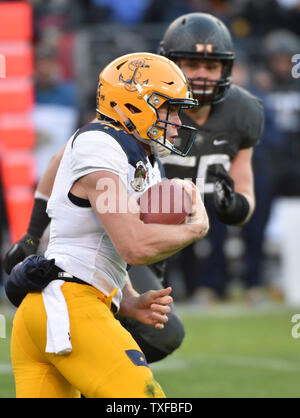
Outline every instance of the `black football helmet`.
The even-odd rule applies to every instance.
[[[234,60],[233,44],[230,33],[226,26],[220,20],[209,14],[196,12],[180,16],[169,25],[160,44],[159,53],[174,61],[180,65],[180,59],[193,59],[220,60],[223,64],[222,75],[220,79],[212,81],[202,78],[189,79],[193,95],[198,101],[200,105],[209,104],[215,104],[224,100],[226,94],[232,82],[231,73]]]

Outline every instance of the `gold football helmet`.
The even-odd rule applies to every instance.
[[[154,151],[160,156],[164,156],[172,152],[185,156],[189,151],[193,143],[196,130],[190,126],[178,125],[168,121],[168,116],[172,105],[180,110],[184,108],[192,108],[197,106],[198,102],[192,98],[188,83],[183,73],[177,65],[165,57],[149,53],[133,53],[117,58],[112,62],[100,73],[97,94],[97,115],[98,119],[108,118],[119,122],[127,132],[133,135],[137,139],[151,146]],[[189,135],[185,136],[185,143],[178,149],[166,139],[166,133],[168,124],[172,124],[188,131]],[[168,102],[168,108],[166,120],[160,120],[158,112],[158,108]]]

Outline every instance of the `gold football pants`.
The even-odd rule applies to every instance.
[[[31,293],[27,295],[19,307],[14,318],[11,345],[11,356],[16,386],[16,397],[80,397],[81,392],[85,397],[122,398],[165,397],[164,393],[159,385],[153,378],[152,372],[147,365],[139,347],[130,334],[114,317],[103,294],[91,286],[73,283],[64,283],[62,289],[68,307],[72,348],[72,353],[65,355],[50,354],[45,352],[47,328],[47,318],[41,293]]]

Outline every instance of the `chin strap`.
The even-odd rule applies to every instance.
[[[159,143],[157,142],[151,141],[151,149],[152,151],[156,156],[160,158],[164,158],[171,154],[171,150],[165,147]],[[166,141],[166,145],[169,145],[167,146],[172,147],[172,145],[167,139]]]
[[[151,152],[156,156],[160,158],[163,158],[168,156],[171,152],[171,150],[166,148],[162,145],[159,143],[152,140],[146,140],[140,136],[136,130],[135,129],[132,133],[135,138],[139,141],[151,147]],[[166,139],[166,144],[172,148],[172,144],[167,140]],[[162,136],[158,139],[163,138]]]

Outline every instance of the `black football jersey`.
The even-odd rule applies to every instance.
[[[261,100],[239,86],[232,85],[224,101],[213,106],[208,119],[204,125],[199,126],[183,112],[180,117],[183,124],[195,127],[198,130],[194,144],[187,157],[182,157],[178,155],[172,154],[167,157],[162,159],[167,178],[172,178],[176,177],[184,179],[192,179],[208,195],[212,193],[215,185],[207,175],[207,169],[210,165],[217,164],[222,164],[227,171],[228,171],[232,162],[240,149],[254,147],[258,142],[263,130],[264,122],[264,116],[263,105]],[[179,132],[179,138],[176,139],[176,145],[180,147],[181,137],[181,132]]]

